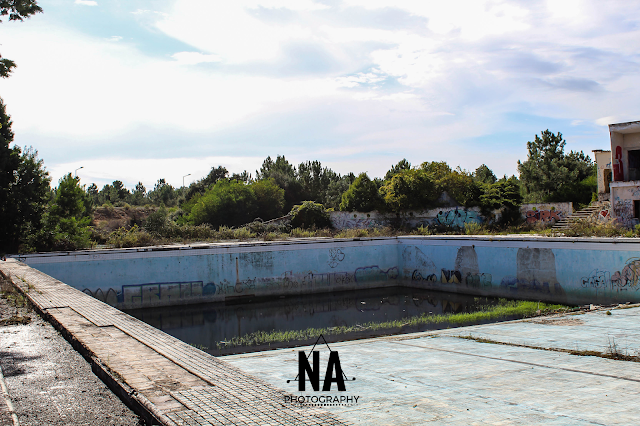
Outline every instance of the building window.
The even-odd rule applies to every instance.
[[[629,180],[631,181],[640,180],[640,150],[629,150],[628,153],[629,175]]]

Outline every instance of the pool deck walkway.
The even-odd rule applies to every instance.
[[[297,392],[298,350],[308,352],[310,348],[285,349],[215,358],[91,297],[17,261],[0,261],[0,271],[22,289],[42,315],[55,325],[91,364],[95,373],[138,412],[156,423],[167,425],[335,425],[344,424],[389,425],[639,425],[640,363],[632,360],[609,359],[611,355],[634,358],[640,354],[640,307],[632,307],[586,312],[453,329],[331,344],[331,350],[338,352],[342,369],[348,379],[345,392],[316,392],[308,387],[306,392]],[[358,396],[356,404],[313,404],[313,396]],[[292,396],[310,396],[311,404],[285,402]],[[322,379],[329,352],[321,350]]]

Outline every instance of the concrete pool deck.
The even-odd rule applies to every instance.
[[[157,423],[165,425],[314,425],[360,424],[375,425],[471,425],[480,424],[503,425],[638,425],[637,399],[640,392],[640,363],[603,358],[609,351],[636,357],[640,351],[640,308],[612,309],[610,315],[597,311],[429,332],[331,344],[331,349],[339,353],[342,368],[348,379],[345,392],[323,393],[310,390],[301,394],[359,397],[356,405],[294,405],[286,402],[291,395],[297,395],[298,351],[310,348],[297,348],[215,358],[45,274],[14,260],[0,261],[0,271],[24,292],[40,313],[56,326],[93,367],[94,372],[136,411]],[[557,350],[591,352],[598,356],[581,356]],[[323,367],[327,361],[326,350],[321,361]]]
[[[429,332],[331,344],[331,349],[339,353],[343,370],[348,377],[355,376],[357,381],[347,382],[347,394],[360,396],[358,403],[349,407],[327,406],[327,410],[354,424],[380,425],[636,425],[640,423],[637,401],[640,391],[640,363],[557,351],[592,351],[605,355],[611,352],[632,356],[640,354],[640,307],[612,310],[609,316],[605,310]],[[270,383],[279,383],[282,388],[295,395],[308,395],[314,392],[297,392],[297,383],[285,383],[296,370],[298,351],[308,347],[221,357],[227,362]]]

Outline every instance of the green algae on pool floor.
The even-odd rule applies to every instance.
[[[403,287],[388,287],[361,291],[340,292],[257,300],[245,300],[240,303],[222,303],[143,309],[128,312],[139,319],[213,355],[224,355],[303,345],[316,338],[318,332],[324,333],[329,341],[351,340],[393,334],[421,331],[518,318],[535,314],[539,310],[552,309],[556,307],[532,302],[512,302],[502,299],[474,296]]]

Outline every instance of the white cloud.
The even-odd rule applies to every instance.
[[[243,7],[254,8],[260,8],[258,7],[273,9],[285,9],[299,11],[311,11],[328,9],[329,6],[310,0],[250,0],[243,2]]]
[[[97,6],[98,4],[96,1],[92,0],[75,0],[75,4],[87,6]]]
[[[205,0],[194,0],[184,1],[178,0],[167,17],[157,23],[157,27],[168,35],[195,47],[201,51],[219,55],[228,63],[243,63],[257,61],[273,60],[280,54],[282,45],[288,41],[306,39],[311,37],[310,29],[301,23],[284,26],[280,26],[266,23],[249,14],[247,8],[259,5],[254,1],[245,2],[239,1],[222,3]],[[193,10],[198,10],[197,14],[193,14]]]
[[[311,82],[303,80],[283,80],[271,77],[213,74],[198,70],[188,70],[180,66],[183,62],[146,57],[129,45],[111,43],[103,39],[83,37],[73,32],[50,28],[45,39],[30,26],[13,26],[11,41],[3,44],[3,53],[15,60],[20,65],[10,80],[0,82],[5,100],[11,104],[15,130],[50,135],[66,135],[88,139],[126,131],[138,125],[155,126],[168,126],[193,131],[209,131],[224,128],[271,106],[302,99],[328,96],[336,91],[337,83],[324,79]],[[40,72],[45,63],[48,72]],[[184,60],[182,55],[175,59]]]
[[[181,64],[188,65],[193,65],[201,63],[219,62],[221,58],[217,55],[208,54],[204,54],[197,52],[188,52],[179,52],[172,55],[171,57]]]
[[[117,42],[123,39],[122,38],[121,36],[112,36],[107,38],[106,39],[106,40],[111,41]]]
[[[607,117],[602,117],[595,120],[595,123],[600,126],[608,126],[609,124],[613,124],[621,122],[621,121],[618,117],[614,116],[605,116]]]
[[[376,72],[371,72],[369,73],[358,73],[354,75],[344,77],[340,77],[336,78],[337,86],[350,88],[357,87],[364,84],[368,85],[380,82],[385,80],[386,76]]]

